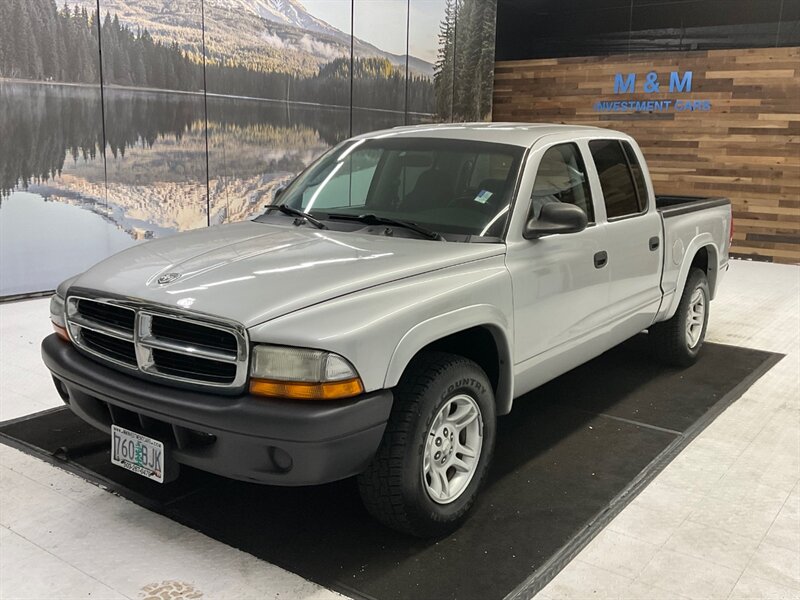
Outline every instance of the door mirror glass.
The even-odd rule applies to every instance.
[[[588,226],[588,219],[583,209],[573,204],[556,203],[542,205],[538,218],[530,219],[526,225],[522,236],[528,239],[536,239],[545,235],[581,232]]]

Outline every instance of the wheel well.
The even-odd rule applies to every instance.
[[[495,393],[497,395],[500,376],[500,357],[494,335],[485,327],[478,326],[449,335],[433,342],[423,348],[419,352],[431,350],[437,350],[459,355],[474,361],[486,372]]]
[[[691,267],[700,269],[706,274],[709,286],[711,297],[713,298],[715,294],[717,274],[718,262],[716,255],[716,249],[712,246],[707,245],[698,249],[692,260]]]
[[[707,247],[703,247],[698,250],[693,259],[691,265],[692,268],[698,268],[702,270],[708,275],[708,254]]]

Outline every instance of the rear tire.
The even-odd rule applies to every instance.
[[[649,337],[655,354],[659,360],[671,366],[688,367],[696,361],[703,344],[706,332],[709,314],[710,302],[709,286],[705,272],[697,268],[692,268],[689,273],[678,308],[672,318],[664,322],[653,325],[649,330]]]
[[[486,477],[493,452],[496,432],[495,403],[492,387],[484,371],[471,360],[445,352],[425,352],[412,360],[395,391],[395,400],[381,444],[370,465],[358,478],[359,489],[364,505],[373,517],[393,529],[419,537],[438,537],[455,530],[466,518]]]

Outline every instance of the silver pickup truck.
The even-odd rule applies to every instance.
[[[43,341],[42,354],[63,400],[82,419],[111,434],[111,461],[156,481],[171,481],[183,465],[247,481],[278,485],[318,484],[356,475],[367,511],[392,528],[420,536],[445,534],[464,520],[487,474],[495,442],[497,416],[510,413],[515,399],[646,329],[656,355],[674,365],[691,365],[702,346],[711,302],[727,267],[732,221],[729,200],[655,196],[643,155],[634,140],[622,133],[591,127],[494,123],[405,127],[363,135],[340,143],[304,170],[257,219],[183,233],[127,249],[60,285],[50,304],[55,333]]]

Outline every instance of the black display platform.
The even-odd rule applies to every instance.
[[[108,438],[61,408],[0,424],[0,441],[41,457],[210,536],[349,596],[370,598],[471,599],[528,598],[541,588],[698,433],[781,358],[779,354],[708,343],[697,365],[683,371],[659,367],[646,350],[644,335],[640,336],[517,400],[511,414],[500,419],[497,449],[490,477],[469,521],[454,535],[438,541],[417,540],[396,533],[373,522],[361,507],[354,480],[310,488],[279,488],[236,482],[186,468],[177,482],[160,486],[109,464]]]

